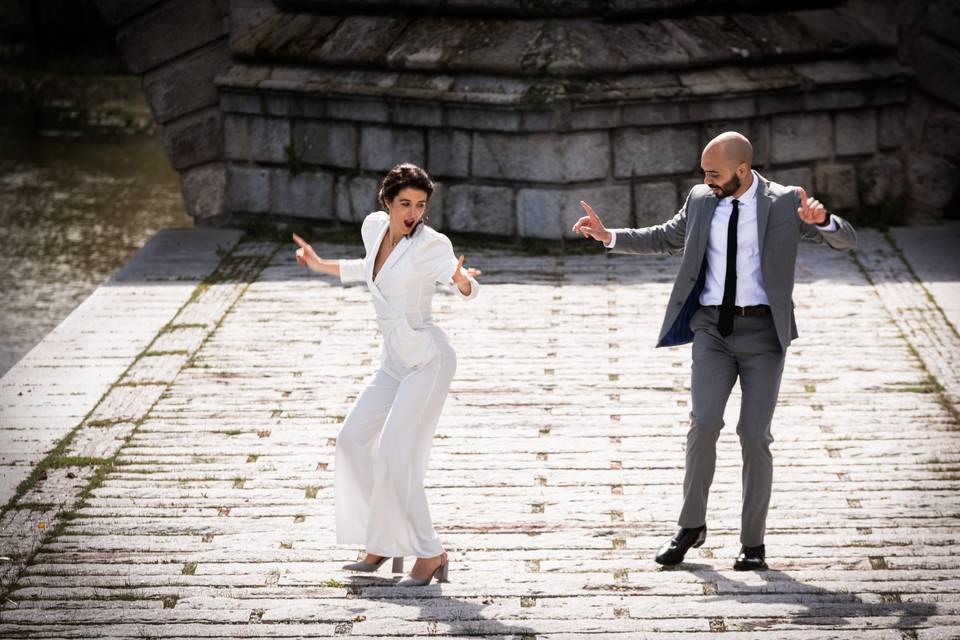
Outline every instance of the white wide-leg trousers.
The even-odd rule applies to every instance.
[[[385,352],[383,365],[366,384],[346,418],[336,440],[335,477],[336,531],[338,544],[362,544],[368,553],[384,556],[434,557],[444,552],[439,538],[433,527],[423,483],[433,437],[456,367],[456,356],[442,332],[431,326],[440,354],[426,365],[400,375],[396,360],[389,352]]]

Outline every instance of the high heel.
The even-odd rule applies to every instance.
[[[433,578],[437,578],[438,583],[444,583],[448,582],[449,559],[445,557],[440,566],[426,579],[416,579],[410,576],[406,577],[397,583],[397,586],[406,587],[426,586],[430,584]]]
[[[385,562],[389,558],[385,556],[373,564],[361,561],[345,565],[341,568],[345,570],[363,572],[376,572]],[[394,557],[392,565],[392,573],[403,573],[403,567],[404,557]]]

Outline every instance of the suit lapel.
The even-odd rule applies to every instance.
[[[702,213],[697,222],[698,226],[698,253],[699,259],[704,260],[709,236],[711,223],[714,213],[719,201],[716,197],[709,196],[703,200],[702,209]]]
[[[764,244],[766,230],[770,215],[770,211],[772,200],[767,192],[767,188],[768,184],[755,173],[754,178],[759,181],[756,193],[756,202],[758,233],[758,251],[761,257],[763,256]]]

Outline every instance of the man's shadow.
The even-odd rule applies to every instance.
[[[661,571],[687,571],[715,589],[717,593],[704,592],[716,600],[752,604],[783,604],[795,607],[803,607],[806,611],[788,614],[791,624],[815,626],[848,625],[850,616],[899,616],[894,628],[901,629],[920,628],[928,618],[936,613],[936,605],[928,602],[901,602],[897,593],[877,590],[883,599],[879,602],[865,602],[855,593],[843,591],[834,591],[802,582],[783,571],[774,569],[752,572],[760,576],[764,582],[759,584],[735,580],[727,573],[721,573],[708,564],[685,562],[675,567],[665,568]],[[783,618],[780,614],[772,613],[769,618]],[[754,629],[743,628],[727,631],[749,631]],[[845,611],[851,605],[855,605],[855,611]],[[757,630],[764,625],[758,621]]]
[[[428,634],[460,635],[535,637],[536,631],[529,627],[506,624],[499,620],[481,616],[481,611],[493,601],[478,603],[443,595],[441,584],[435,582],[423,587],[396,587],[399,576],[394,579],[364,575],[349,577],[346,582],[349,593],[354,597],[368,601],[380,601],[420,607],[420,614],[410,620],[444,625],[444,629],[427,629]],[[362,614],[363,610],[357,609],[357,614]]]

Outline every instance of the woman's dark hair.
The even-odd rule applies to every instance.
[[[434,183],[423,169],[411,163],[403,163],[394,166],[382,180],[378,195],[378,202],[386,208],[386,201],[392,200],[405,188],[413,188],[427,193],[428,201],[435,189]]]
[[[386,209],[386,201],[393,200],[404,188],[411,188],[423,191],[427,194],[428,202],[435,189],[435,185],[426,172],[418,166],[411,163],[402,163],[394,166],[383,179],[378,194],[378,203]],[[411,237],[423,223],[425,215],[410,233]]]

